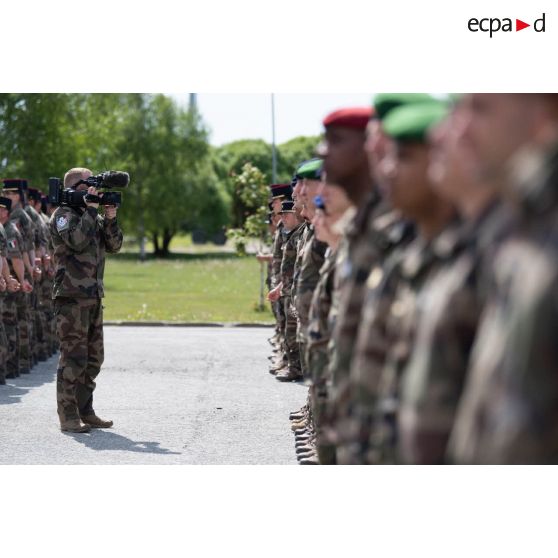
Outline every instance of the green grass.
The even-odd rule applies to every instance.
[[[258,312],[260,276],[260,264],[252,257],[241,258],[228,254],[175,254],[169,260],[149,259],[143,263],[137,261],[137,255],[125,254],[106,258],[104,320],[145,321],[155,320],[199,322],[273,322],[273,316],[267,303],[265,312]]]

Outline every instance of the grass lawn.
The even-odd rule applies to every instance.
[[[260,265],[253,256],[242,258],[223,253],[199,255],[189,254],[176,254],[169,260],[149,259],[143,263],[139,262],[133,254],[126,254],[106,257],[104,320],[143,321],[155,320],[199,322],[273,322],[273,317],[267,302],[265,312],[257,312],[260,284]]]

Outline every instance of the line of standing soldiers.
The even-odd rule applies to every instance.
[[[34,365],[41,361],[45,361],[58,350],[56,340],[52,298],[53,270],[51,262],[51,243],[48,225],[49,216],[53,210],[46,197],[39,190],[29,187],[25,179],[4,179],[0,202],[0,385],[6,385],[6,379],[16,378],[23,374],[29,374]]]
[[[373,106],[338,110],[324,119],[324,140],[317,149],[318,158],[301,164],[291,184],[271,185],[270,225],[275,231],[270,265],[269,296],[277,322],[270,371],[280,381],[303,381],[310,387],[306,406],[291,415],[297,455],[301,464],[558,463],[558,94],[475,94],[438,99],[424,94],[383,94],[375,96]]]

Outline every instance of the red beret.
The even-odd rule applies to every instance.
[[[334,126],[354,128],[364,130],[368,123],[374,112],[372,107],[355,107],[349,108],[340,109],[329,114],[323,121],[324,127]]]

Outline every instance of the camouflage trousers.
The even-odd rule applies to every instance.
[[[60,345],[60,356],[57,373],[57,410],[61,424],[89,415],[94,414],[93,405],[93,395],[96,385],[95,380],[100,371],[104,358],[103,333],[103,315],[101,299],[81,299],[57,298],[54,302],[54,311],[56,318],[56,327],[57,335]]]
[[[32,366],[31,342],[32,330],[31,323],[30,300],[29,293],[19,292],[15,295],[17,314],[17,318],[19,334],[18,339],[19,369],[20,373],[29,373]]]
[[[296,312],[292,303],[292,298],[287,296],[283,298],[285,317],[285,328],[284,332],[285,348],[289,370],[300,373],[301,372],[300,351],[299,345],[297,341],[297,321]]]
[[[7,377],[12,378],[19,376],[19,330],[17,317],[16,294],[10,293],[3,298],[3,304],[2,319],[7,341],[7,350],[6,367]]]
[[[326,377],[328,362],[326,346],[321,346],[314,348],[310,347],[307,351],[308,371],[311,378],[310,397],[314,427],[316,438],[316,447],[320,464],[336,464],[336,457],[335,446],[329,440],[327,436],[326,430],[328,426],[328,409],[331,403],[328,393]]]
[[[0,383],[4,383],[7,373],[8,347],[8,342],[5,330],[3,319],[4,295],[0,292]]]
[[[54,319],[54,315],[52,295],[53,285],[53,280],[47,274],[41,284],[41,289],[40,308],[42,311],[44,318],[44,334],[46,338],[47,351],[47,355],[56,352],[58,345],[56,337],[56,323]]]

